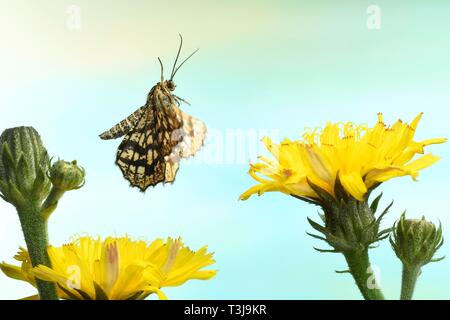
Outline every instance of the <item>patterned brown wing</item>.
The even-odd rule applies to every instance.
[[[182,138],[177,147],[180,151],[181,157],[186,158],[192,156],[203,146],[207,131],[206,125],[201,121],[181,111],[183,123],[182,131]]]
[[[172,150],[179,142],[179,140],[173,140],[172,132],[182,126],[181,119],[178,112],[179,110],[176,106],[158,105],[152,105],[146,109],[145,115],[138,122],[134,131],[126,135],[123,140],[118,149],[116,161],[124,176],[132,185],[138,187],[141,191],[145,191],[149,186],[154,186],[161,182],[173,182],[178,166],[170,157]]]
[[[201,121],[179,110],[183,121],[183,126],[179,129],[172,132],[173,140],[179,142],[172,151],[170,155],[166,159],[166,182],[173,182],[175,178],[177,171],[179,168],[179,163],[181,158],[187,158],[194,155],[203,145],[206,135],[207,129],[205,124]]]
[[[101,139],[105,140],[118,138],[133,131],[139,121],[145,113],[146,107],[145,105],[138,109],[125,119],[120,122],[108,130],[99,135]]]

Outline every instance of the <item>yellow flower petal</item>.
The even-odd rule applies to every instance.
[[[363,198],[367,191],[367,188],[360,174],[353,172],[355,173],[343,174],[339,174],[340,181],[345,190],[356,199],[363,202]]]
[[[407,175],[408,173],[406,170],[398,167],[387,167],[383,169],[374,169],[369,172],[365,177],[365,181],[366,185],[370,188],[371,187],[375,184],[380,182],[384,182],[390,179]]]
[[[205,270],[203,271],[198,271],[194,273],[191,275],[191,279],[206,280],[210,279],[216,275],[218,271],[214,270]]]
[[[3,262],[4,263],[0,263],[0,267],[1,271],[3,271],[5,275],[13,279],[24,281],[28,281],[22,272],[22,269],[19,267]]]
[[[410,172],[414,179],[417,175],[419,170],[423,169],[432,165],[438,161],[440,160],[440,158],[431,154],[427,154],[427,155],[421,157],[413,161],[404,167],[405,170]]]
[[[424,146],[426,146],[436,144],[441,144],[447,142],[447,139],[445,138],[432,138],[434,139],[429,139],[419,142]]]
[[[413,160],[417,154],[424,154],[425,148],[430,145],[446,142],[445,138],[432,138],[420,142],[414,141],[414,136],[423,114],[417,115],[412,122],[408,124],[400,120],[389,126],[384,123],[383,115],[379,112],[377,123],[372,127],[350,123],[327,123],[323,129],[318,128],[306,130],[301,141],[292,141],[286,138],[278,145],[268,138],[264,138],[263,142],[276,160],[272,160],[262,156],[258,158],[263,162],[252,164],[249,173],[259,184],[252,187],[242,194],[240,199],[245,200],[254,194],[260,195],[268,191],[277,191],[314,200],[317,196],[305,181],[310,181],[334,197],[335,179],[338,173],[344,189],[357,200],[362,201],[369,189],[392,178],[409,175],[415,180],[420,170],[435,163],[439,158],[429,155]]]

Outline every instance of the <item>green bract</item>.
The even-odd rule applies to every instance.
[[[319,195],[321,200],[317,203],[323,208],[323,215],[320,215],[325,225],[322,226],[308,218],[309,222],[313,228],[325,235],[324,240],[333,247],[333,252],[350,253],[367,250],[370,245],[387,237],[390,229],[380,230],[380,224],[382,219],[392,205],[392,203],[376,218],[376,212],[381,195],[376,198],[370,206],[367,201],[359,201],[346,195],[337,178],[335,190],[336,198],[331,196],[325,191],[310,182],[310,186]]]

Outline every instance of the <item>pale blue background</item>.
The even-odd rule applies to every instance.
[[[50,221],[50,238],[58,246],[75,233],[130,235],[149,239],[180,235],[194,249],[208,243],[215,256],[219,272],[216,278],[207,282],[193,281],[184,286],[165,290],[171,299],[356,299],[360,296],[349,275],[336,275],[333,270],[346,268],[342,256],[316,253],[311,246],[325,247],[307,235],[307,216],[316,218],[316,208],[281,194],[270,194],[244,202],[237,202],[238,195],[253,184],[245,164],[182,164],[175,184],[150,189],[145,195],[129,188],[114,163],[115,150],[120,141],[102,142],[97,135],[132,112],[143,103],[150,87],[160,79],[156,57],[160,55],[169,70],[176,49],[179,31],[185,36],[185,54],[199,46],[202,50],[176,75],[177,95],[189,100],[192,105],[183,109],[205,121],[211,129],[238,129],[277,130],[280,136],[297,137],[306,126],[320,126],[329,121],[350,121],[373,124],[381,110],[390,124],[399,117],[409,121],[422,110],[425,114],[417,135],[418,139],[449,136],[450,68],[450,1],[375,1],[382,13],[382,30],[368,30],[366,9],[372,1],[318,1],[314,4],[304,1],[97,1],[11,1],[0,1],[0,129],[21,125],[33,125],[41,134],[50,154],[68,160],[77,159],[87,170],[86,186],[65,196]],[[404,177],[387,183],[380,188],[385,194],[383,205],[395,197],[395,205],[383,224],[389,227],[405,208],[414,218],[424,214],[433,221],[442,221],[446,236],[450,235],[450,222],[448,206],[449,148],[447,144],[428,148],[443,159],[438,164],[423,172],[417,184]],[[450,258],[426,267],[417,287],[416,299],[450,299]],[[0,201],[0,260],[10,261],[23,240],[14,207]],[[398,298],[401,267],[387,243],[372,251],[372,262],[381,269],[381,281],[387,297]],[[0,299],[14,299],[35,293],[32,287],[0,275]],[[81,30],[66,29],[66,8],[71,3],[81,7]],[[448,256],[450,246],[446,243],[440,253]],[[202,152],[212,152],[211,139]]]

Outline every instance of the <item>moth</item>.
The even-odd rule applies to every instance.
[[[180,43],[169,80],[164,80],[164,69],[162,61],[158,58],[161,69],[161,79],[148,93],[146,103],[135,111],[131,115],[100,135],[100,138],[106,140],[124,137],[118,148],[115,162],[120,169],[125,179],[129,181],[131,186],[139,188],[143,192],[150,186],[155,186],[159,183],[173,183],[180,164],[180,160],[194,155],[203,145],[207,130],[203,122],[187,114],[180,109],[181,102],[188,103],[174,94],[176,86],[173,80],[177,72],[185,62],[191,58],[198,50],[196,50],[177,66],[183,43],[183,39],[180,34]]]

